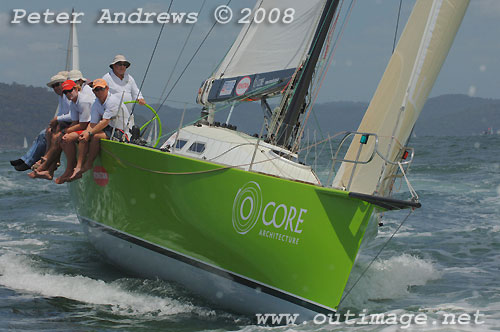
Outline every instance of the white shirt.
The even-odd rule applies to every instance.
[[[64,94],[62,96],[58,96],[59,100],[57,119],[58,122],[71,122],[70,106],[71,102]]]
[[[84,93],[79,92],[76,103],[75,102],[71,102],[70,108],[71,120],[79,122],[89,122],[91,118],[91,107],[95,100],[95,96],[88,95]]]
[[[121,96],[117,95],[112,95],[108,92],[107,98],[102,105],[97,97],[91,107],[91,118],[90,122],[94,124],[98,123],[102,119],[111,119],[109,125],[118,129],[122,130],[126,127],[130,114],[125,104],[121,103],[121,108],[120,105]]]
[[[109,87],[109,91],[112,95],[117,94],[121,97],[123,92],[125,92],[123,99],[124,102],[129,101],[134,101],[137,99],[143,99],[143,97],[137,86],[137,85],[133,77],[127,73],[124,74],[123,80],[116,76],[112,70],[102,77],[107,83]],[[130,111],[133,105],[134,104],[126,104]]]
[[[95,95],[92,90],[92,88],[85,83],[84,83],[80,92],[80,94],[83,94],[88,95],[95,99]]]

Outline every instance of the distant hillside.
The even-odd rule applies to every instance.
[[[21,146],[25,135],[30,143],[41,129],[45,127],[53,116],[57,107],[57,96],[47,88],[39,87],[26,86],[14,83],[12,84],[6,84],[0,83],[0,146],[9,147]]]
[[[449,136],[476,135],[490,127],[496,130],[500,129],[500,100],[470,97],[465,95],[443,95],[428,100],[417,123],[414,133],[418,136]],[[0,83],[0,118],[0,147],[21,147],[25,136],[30,143],[40,130],[45,127],[53,116],[57,105],[57,97],[49,88],[26,86],[14,83],[10,84]],[[351,102],[332,102],[316,104],[307,124],[312,136],[315,130],[319,138],[320,133],[319,126],[324,136],[328,133],[332,134],[345,130],[356,130],[369,103]],[[235,108],[231,116],[230,123],[238,126],[238,129],[251,134],[258,133],[261,127],[263,114],[259,102],[241,104]],[[163,123],[164,135],[177,129],[183,112],[182,108],[163,107],[159,112]],[[183,124],[189,124],[199,118],[201,107],[186,108]],[[150,113],[146,108],[141,107],[135,110],[136,122],[143,123],[150,118]],[[216,113],[216,121],[225,122],[228,116],[230,107]]]

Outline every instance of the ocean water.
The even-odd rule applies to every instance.
[[[87,241],[70,203],[66,186],[43,180],[32,180],[24,173],[16,172],[8,162],[22,154],[24,150],[0,150],[0,331],[249,331],[500,331],[500,135],[466,137],[418,137],[411,142],[417,153],[409,177],[421,200],[423,207],[413,212],[375,261],[370,265],[376,254],[386,243],[409,212],[403,211],[386,214],[375,238],[373,229],[368,236],[373,239],[364,243],[347,287],[350,291],[341,305],[340,313],[353,312],[354,318],[322,323],[322,319],[302,325],[289,325],[274,327],[256,325],[252,318],[221,310],[179,287],[164,281],[144,279],[129,275],[104,262]],[[381,324],[363,324],[376,314],[397,319]],[[408,316],[425,315],[425,324],[408,323]]]

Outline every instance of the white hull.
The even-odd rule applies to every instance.
[[[220,275],[222,270],[210,271],[205,268],[200,268],[175,258],[178,254],[169,250],[79,216],[78,216],[92,245],[111,263],[134,274],[153,279],[157,278],[178,283],[194,293],[206,299],[222,309],[245,314],[254,318],[256,314],[274,313],[293,314],[299,314],[296,323],[311,320],[319,313],[261,291],[259,287],[245,285],[240,282],[234,281],[234,277],[229,272],[224,276]]]

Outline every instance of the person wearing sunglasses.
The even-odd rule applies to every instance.
[[[66,120],[65,114],[69,113],[69,102],[67,98],[63,98],[61,83],[66,80],[68,72],[59,72],[59,73],[51,77],[51,80],[46,85],[53,90],[59,98],[58,115],[51,120],[48,127],[42,130],[34,141],[26,154],[19,159],[10,161],[11,165],[18,171],[25,171],[33,167],[41,164],[41,160],[48,150],[48,146],[52,141],[52,132],[56,130],[60,119],[62,122]]]
[[[92,87],[96,98],[91,108],[91,117],[89,125],[86,130],[81,133],[79,139],[79,149],[85,151],[89,150],[84,163],[85,156],[79,154],[78,162],[71,177],[68,179],[71,181],[81,178],[83,173],[92,168],[93,163],[99,152],[101,139],[107,139],[128,140],[129,132],[127,127],[127,123],[130,115],[128,109],[121,99],[121,95],[116,94],[112,95],[109,91],[109,87],[107,83],[104,79],[97,79],[92,82]]]
[[[133,77],[126,72],[128,67],[130,66],[130,62],[126,59],[124,55],[116,55],[109,66],[112,69],[102,77],[107,83],[110,94],[117,94],[121,96],[123,92],[124,94],[123,102],[137,100],[139,104],[144,105],[146,103]],[[132,111],[133,104],[128,104],[129,111]]]
[[[55,179],[56,184],[61,184],[69,181],[74,172],[75,167],[77,166],[76,153],[76,145],[82,132],[87,129],[91,116],[91,107],[95,100],[95,96],[84,93],[83,94],[81,86],[70,79],[62,83],[63,94],[71,101],[70,111],[72,122],[68,128],[62,130],[62,136],[58,148],[63,150],[66,156],[66,169],[62,175]],[[78,154],[82,156],[81,160],[86,154],[85,147],[81,146]],[[82,162],[80,160],[80,167]]]

